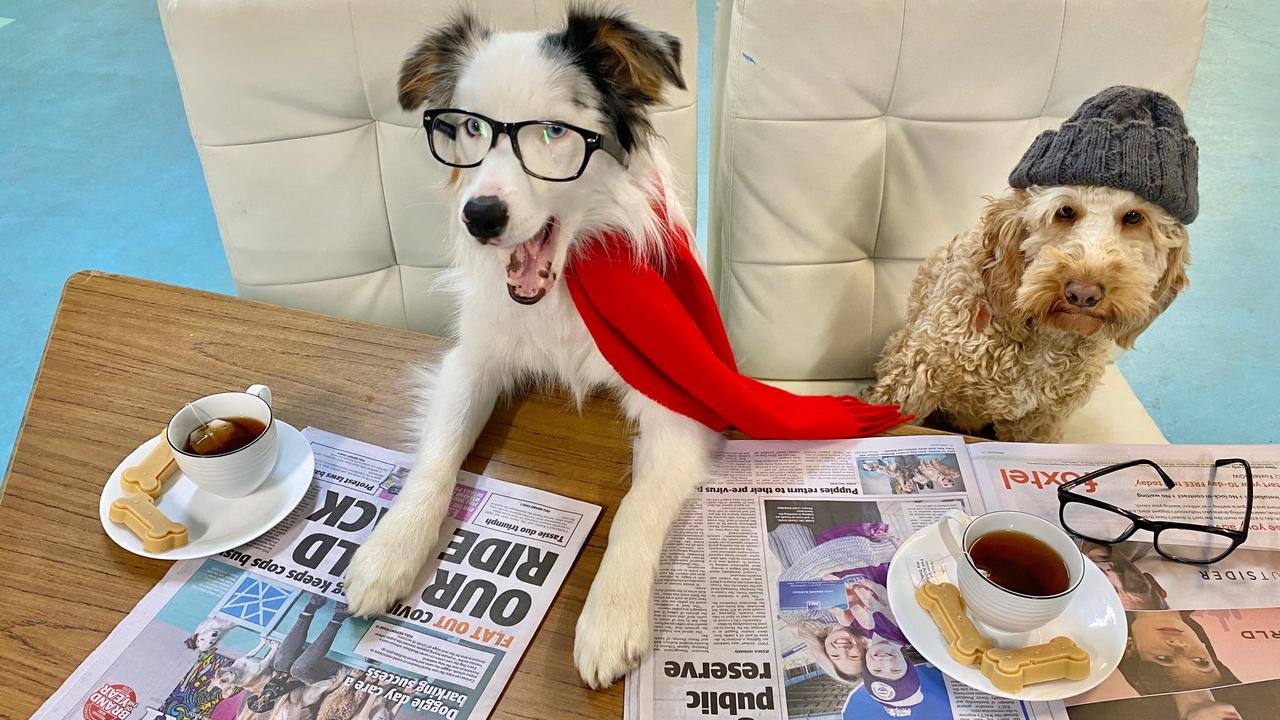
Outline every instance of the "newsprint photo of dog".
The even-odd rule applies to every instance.
[[[1058,442],[1066,419],[1085,402],[1101,379],[1114,343],[1127,349],[1187,285],[1188,239],[1185,225],[1196,216],[1196,148],[1183,123],[1180,108],[1169,98],[1153,91],[1117,85],[1088,100],[1060,130],[1048,130],[1037,139],[1010,178],[1011,188],[1001,197],[990,199],[976,227],[929,254],[911,286],[905,327],[890,338],[876,367],[877,383],[866,393],[870,401],[900,403],[904,412],[971,434],[993,426],[995,438],[1012,441]]]

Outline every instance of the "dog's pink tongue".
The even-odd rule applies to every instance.
[[[533,238],[517,246],[512,253],[507,268],[509,290],[515,300],[534,302],[544,296],[556,279],[551,271],[550,247],[551,243],[547,242],[549,232],[541,232]]]

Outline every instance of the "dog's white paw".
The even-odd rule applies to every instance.
[[[649,610],[649,594],[617,582],[608,582],[598,577],[592,587],[576,626],[574,655],[575,665],[585,683],[594,689],[604,689],[638,664],[651,647],[651,636]]]
[[[348,609],[352,615],[362,617],[384,613],[409,592],[420,568],[403,548],[394,543],[380,542],[376,532],[354,554],[346,573],[345,595]]]

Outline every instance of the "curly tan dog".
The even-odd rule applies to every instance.
[[[939,410],[954,428],[975,433],[991,423],[1001,440],[1052,442],[1060,440],[1064,420],[1085,402],[1102,377],[1112,341],[1128,348],[1152,320],[1169,305],[1187,283],[1185,268],[1189,255],[1185,228],[1165,211],[1129,192],[1108,187],[1068,187],[1016,189],[989,203],[978,226],[928,255],[911,288],[906,326],[890,338],[876,368],[878,382],[867,394],[872,401],[900,403],[904,412],[923,418]]]
[[[942,422],[955,429],[977,433],[992,424],[999,440],[1059,442],[1066,419],[1086,401],[1101,379],[1113,342],[1127,349],[1188,283],[1185,269],[1190,255],[1185,223],[1193,220],[1198,209],[1195,191],[1196,152],[1174,101],[1151,91],[1117,86],[1089,99],[1061,129],[1041,134],[1011,176],[1009,193],[989,200],[978,226],[928,255],[910,289],[906,326],[890,338],[876,367],[878,383],[866,393],[871,401],[899,403],[905,413]]]

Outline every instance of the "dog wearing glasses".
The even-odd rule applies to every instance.
[[[681,44],[676,37],[641,27],[615,11],[572,8],[562,29],[547,33],[497,33],[467,13],[428,35],[404,60],[399,80],[399,101],[406,110],[425,111],[426,138],[436,159],[452,166],[454,283],[459,299],[458,344],[447,353],[425,392],[415,467],[395,502],[349,565],[345,595],[352,613],[365,616],[385,611],[408,592],[436,541],[460,466],[488,419],[498,397],[531,382],[553,382],[567,387],[580,404],[588,392],[601,388],[617,392],[624,415],[638,427],[631,488],[616,513],[605,554],[577,625],[574,659],[582,678],[593,687],[606,686],[630,669],[650,647],[649,598],[663,540],[684,499],[708,473],[710,452],[721,437],[706,426],[662,406],[627,385],[600,353],[560,279],[569,258],[591,234],[605,228],[625,234],[642,258],[662,243],[656,205],[671,223],[688,226],[660,140],[648,115],[668,87],[685,88],[680,71]]]
[[[976,226],[933,251],[924,261],[909,291],[906,325],[889,339],[876,366],[877,382],[867,393],[869,401],[901,403],[903,412],[969,433],[990,432],[1003,441],[1060,442],[1066,419],[1086,401],[1102,377],[1113,343],[1127,349],[1187,286],[1188,238],[1186,227],[1199,211],[1196,189],[1197,150],[1175,102],[1160,92],[1117,85],[1087,100],[1061,128],[1040,134],[1010,176],[1010,189],[1002,197],[990,198]]]

